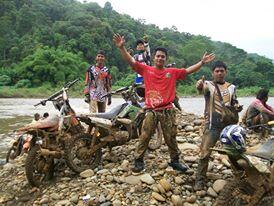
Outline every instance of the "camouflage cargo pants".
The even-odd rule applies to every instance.
[[[163,133],[164,138],[169,150],[170,155],[171,159],[179,159],[179,157],[180,151],[179,151],[176,139],[177,130],[175,109],[165,109],[167,110],[156,111],[152,111],[150,110],[146,111],[145,119],[143,121],[141,132],[141,134],[139,138],[139,142],[136,150],[135,159],[139,159],[143,158],[146,151],[151,137],[154,133],[158,122],[160,122]]]

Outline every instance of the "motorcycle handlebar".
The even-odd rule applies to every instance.
[[[247,127],[248,129],[252,129],[260,127],[262,127],[268,130],[271,130],[271,127],[270,129],[268,124],[257,124],[259,125],[255,125]]]
[[[57,97],[63,93],[63,90],[67,90],[68,89],[72,86],[78,81],[79,81],[79,78],[75,79],[74,81],[70,82],[69,82],[66,84],[65,84],[63,88],[52,95],[48,98],[44,100],[43,100],[38,103],[34,105],[35,107],[41,104],[41,105],[45,106],[47,101],[50,101]]]
[[[118,93],[128,90],[130,88],[127,86],[125,87],[123,87],[113,92]]]
[[[110,92],[102,96],[102,98],[115,94],[117,94],[121,92],[125,91],[129,89],[129,86],[125,87],[123,87],[118,89],[118,90]]]
[[[67,82],[69,83],[65,84],[64,88],[67,88],[68,89],[72,86],[77,82],[79,81],[79,78],[76,79],[71,82]]]

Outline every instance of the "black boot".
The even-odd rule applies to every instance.
[[[145,166],[144,168],[144,163],[143,159],[136,159],[134,163],[134,168],[132,170],[133,172],[138,173],[142,171],[143,169],[144,171]]]
[[[187,171],[188,167],[185,165],[180,163],[178,159],[174,159],[169,163],[169,167],[170,165],[173,169],[181,172],[184,173]]]

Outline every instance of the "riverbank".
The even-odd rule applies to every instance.
[[[25,176],[24,167],[26,155],[19,157],[15,161],[5,165],[0,168],[0,204],[5,205],[76,205],[84,206],[85,205],[119,206],[126,205],[149,205],[154,206],[162,205],[195,206],[201,205],[210,206],[214,203],[215,199],[220,191],[226,183],[232,176],[230,165],[226,157],[215,152],[212,155],[212,160],[209,165],[208,174],[209,181],[203,190],[195,192],[193,189],[198,162],[199,148],[201,141],[200,133],[201,129],[202,119],[194,115],[183,112],[177,114],[178,131],[177,138],[178,146],[181,152],[180,158],[188,165],[189,169],[186,174],[178,173],[167,165],[170,160],[167,146],[163,144],[160,149],[153,151],[148,151],[145,157],[145,161],[146,169],[144,173],[138,175],[132,174],[132,163],[134,159],[135,148],[138,142],[137,138],[122,146],[114,147],[110,153],[108,149],[103,149],[102,163],[99,167],[93,170],[87,170],[79,175],[77,175],[67,168],[62,161],[55,167],[55,179],[48,184],[43,185],[39,188],[32,188],[28,183]],[[258,143],[259,139],[253,136],[249,136],[248,145],[253,145]]]
[[[29,88],[24,88],[4,87],[0,87],[0,98],[45,98],[57,91],[62,87],[60,85],[60,88],[45,87]],[[177,93],[179,96],[190,97],[194,97],[199,96],[196,90],[194,85],[192,86],[179,86],[177,89]],[[236,94],[240,97],[256,96],[257,91],[261,88],[258,87],[251,87],[249,88],[238,89]],[[69,93],[71,97],[83,97],[83,85],[75,85],[74,87],[70,89]],[[274,88],[270,88],[270,96],[274,96]],[[113,86],[113,91],[121,87],[119,86]]]

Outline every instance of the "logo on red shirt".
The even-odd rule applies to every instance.
[[[163,98],[162,97],[158,91],[152,90],[153,91],[148,91],[147,97],[149,102],[151,103],[149,104],[153,107],[151,108],[154,108],[158,106],[163,102]]]

